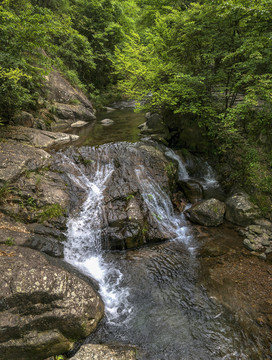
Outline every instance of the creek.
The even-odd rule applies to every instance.
[[[85,193],[85,199],[79,211],[71,216],[68,223],[68,240],[65,246],[65,260],[77,268],[83,273],[94,278],[99,284],[99,291],[105,304],[105,317],[97,331],[84,342],[91,343],[118,343],[135,345],[137,349],[137,360],[174,360],[259,359],[258,352],[254,345],[245,335],[233,317],[218,304],[216,299],[209,297],[206,291],[199,282],[200,265],[196,256],[198,246],[193,227],[186,222],[184,215],[175,213],[169,196],[150,174],[148,169],[142,164],[135,165],[134,169],[142,197],[147,207],[157,218],[158,226],[173,233],[172,240],[161,243],[154,244],[133,250],[119,251],[107,251],[102,249],[101,240],[102,233],[101,224],[103,217],[103,194],[108,182],[114,171],[114,161],[109,155],[109,149],[125,146],[137,152],[137,146],[132,143],[117,143],[124,140],[135,141],[136,125],[144,121],[142,115],[126,110],[114,114],[117,128],[123,121],[128,122],[125,132],[126,139],[116,133],[113,127],[102,128],[98,138],[93,143],[93,137],[95,133],[91,135],[84,130],[83,144],[88,146],[88,150],[96,159],[95,171],[89,172],[77,164],[69,154],[64,152],[62,158],[73,170],[69,176],[72,182]],[[211,169],[207,164],[200,160],[201,168],[199,179],[207,190],[217,188],[218,184]],[[178,162],[180,180],[191,178],[187,168],[175,152],[164,147],[165,154]],[[102,132],[106,134],[103,139]]]

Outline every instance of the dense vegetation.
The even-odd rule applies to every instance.
[[[179,116],[181,122],[185,118],[198,123],[211,141],[211,148],[223,160],[232,165],[229,178],[230,183],[242,181],[248,189],[255,189],[253,195],[265,212],[271,207],[266,195],[271,195],[272,183],[271,169],[272,163],[272,25],[272,0],[215,0],[211,1],[131,0],[4,0],[0,2],[0,117],[6,122],[20,109],[37,109],[42,92],[43,76],[54,65],[75,85],[81,88],[95,100],[102,94],[115,92],[117,88],[125,95],[139,99],[146,99],[145,108]]]

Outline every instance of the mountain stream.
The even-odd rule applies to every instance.
[[[214,299],[209,297],[198,281],[200,267],[196,257],[197,243],[192,226],[188,225],[182,213],[177,214],[174,210],[169,196],[150,174],[148,168],[141,164],[137,164],[134,169],[143,200],[150,212],[156,214],[159,226],[174,234],[172,240],[132,250],[120,251],[106,251],[101,248],[101,222],[103,218],[103,193],[109,180],[114,172],[113,160],[107,153],[109,147],[118,146],[118,144],[106,144],[88,149],[97,155],[95,171],[90,172],[86,171],[64,152],[62,160],[72,168],[70,179],[85,195],[85,199],[79,211],[71,216],[68,225],[68,240],[65,246],[65,260],[77,268],[83,273],[94,278],[99,284],[99,292],[105,304],[105,317],[97,331],[85,341],[92,343],[118,343],[135,345],[137,349],[137,360],[181,360],[258,359],[257,350],[231,316]],[[214,188],[219,186],[210,167],[202,163],[203,172],[201,179],[204,188]],[[186,165],[173,150],[164,148],[165,156],[179,162],[179,178],[184,180],[190,177]],[[127,143],[127,146],[133,148],[133,144]]]

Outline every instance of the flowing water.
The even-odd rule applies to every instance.
[[[114,167],[111,158],[107,156],[107,147],[113,145],[104,145],[91,151],[97,152],[97,162],[95,171],[87,173],[70,158],[63,154],[63,162],[74,168],[70,175],[71,181],[84,190],[86,194],[86,199],[77,215],[71,217],[68,223],[68,240],[65,247],[65,260],[87,275],[91,276],[99,282],[101,296],[105,304],[106,317],[99,329],[86,341],[94,343],[113,343],[132,344],[138,347],[137,358],[142,360],[249,359],[258,359],[254,348],[230,316],[208,296],[204,289],[197,283],[199,267],[195,254],[197,244],[191,229],[187,225],[183,215],[175,213],[169,197],[149,175],[148,170],[141,165],[136,166],[134,170],[143,197],[148,208],[158,216],[160,226],[174,233],[172,241],[135,250],[123,252],[101,251],[101,220],[103,216],[103,191],[108,180],[112,175]],[[179,161],[179,178],[188,178],[186,167],[172,150],[166,149],[166,155]],[[208,177],[207,186],[212,183]]]
[[[135,345],[137,349],[137,360],[174,360],[259,359],[258,351],[229,314],[214,299],[210,298],[198,282],[199,266],[196,256],[197,242],[193,234],[193,230],[187,223],[183,214],[176,214],[169,197],[150,175],[148,169],[139,163],[134,169],[142,197],[151,213],[156,214],[159,226],[174,233],[173,239],[167,242],[129,251],[103,251],[101,245],[101,222],[103,218],[103,192],[114,170],[113,159],[107,155],[107,148],[115,144],[106,144],[89,150],[97,154],[95,171],[88,172],[67,155],[62,154],[62,161],[73,171],[69,174],[71,181],[83,190],[86,196],[80,211],[71,217],[68,223],[68,240],[65,246],[65,260],[75,266],[83,273],[92,277],[98,281],[101,295],[105,304],[105,318],[97,331],[85,341],[91,343],[118,343]],[[165,155],[179,163],[179,180],[187,180],[191,178],[190,165],[183,162],[179,156],[172,150],[165,148]],[[203,187],[207,189],[219,187],[212,169],[206,163],[200,177]]]

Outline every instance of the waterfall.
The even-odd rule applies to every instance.
[[[68,164],[76,170],[77,176],[71,174],[67,174],[73,182],[85,190],[87,196],[78,215],[71,217],[67,224],[67,240],[64,250],[64,257],[66,261],[76,267],[83,273],[95,279],[99,284],[99,291],[105,304],[106,316],[109,322],[114,321],[122,316],[127,317],[131,310],[127,302],[128,290],[119,286],[123,276],[119,269],[106,262],[101,249],[101,226],[103,215],[103,192],[106,183],[112,174],[114,167],[110,162],[107,164],[101,162],[96,164],[96,171],[92,174],[84,174],[80,167],[73,162],[66,155],[62,160],[70,163]]]
[[[141,147],[133,144],[116,144],[84,149],[92,165],[83,166],[70,151],[60,155],[62,167],[69,176],[71,183],[86,195],[79,211],[71,215],[68,222],[67,239],[64,250],[65,260],[77,268],[83,273],[97,280],[100,294],[105,304],[105,321],[98,331],[87,338],[90,343],[116,343],[133,344],[138,347],[137,356],[138,360],[148,360],[161,359],[178,360],[182,358],[190,360],[223,359],[250,359],[242,353],[247,350],[248,345],[237,329],[230,324],[224,315],[222,309],[210,299],[204,289],[197,284],[198,263],[194,255],[196,241],[192,235],[183,214],[176,214],[169,196],[155,179],[147,166],[139,162]],[[126,252],[119,251],[113,252],[103,251],[101,245],[102,225],[104,220],[105,190],[110,182],[117,175],[118,169],[125,160],[130,167],[126,174],[129,179],[132,171],[133,185],[148,211],[151,218],[162,232],[169,232],[174,235],[171,241]],[[179,163],[179,180],[189,180],[190,176],[184,164],[174,152],[166,148],[165,154]],[[213,173],[207,174],[207,180]]]
[[[73,183],[85,191],[86,195],[86,199],[77,215],[71,216],[67,224],[67,236],[68,240],[65,244],[64,253],[65,260],[77,268],[82,272],[98,281],[100,289],[99,291],[105,304],[106,315],[109,322],[120,321],[122,318],[127,320],[132,310],[132,307],[128,300],[129,296],[129,290],[121,286],[123,274],[113,262],[108,263],[105,254],[101,248],[101,228],[103,216],[103,194],[108,180],[112,175],[114,171],[113,159],[107,155],[108,145],[93,150],[98,154],[95,166],[95,171],[87,173],[85,168],[75,163],[75,160],[66,155],[63,155],[62,162],[71,169],[68,175]],[[170,198],[155,180],[149,174],[148,170],[141,165],[134,169],[138,181],[138,185],[143,199],[158,225],[161,230],[171,231],[175,240],[187,242],[191,239],[188,233],[185,219],[183,214],[178,215],[174,214],[174,210]],[[170,150],[167,150],[167,155],[171,154],[179,163],[179,172],[181,176],[186,178],[188,175],[179,157]],[[136,151],[132,146],[132,152]],[[189,247],[192,251],[195,247]]]

